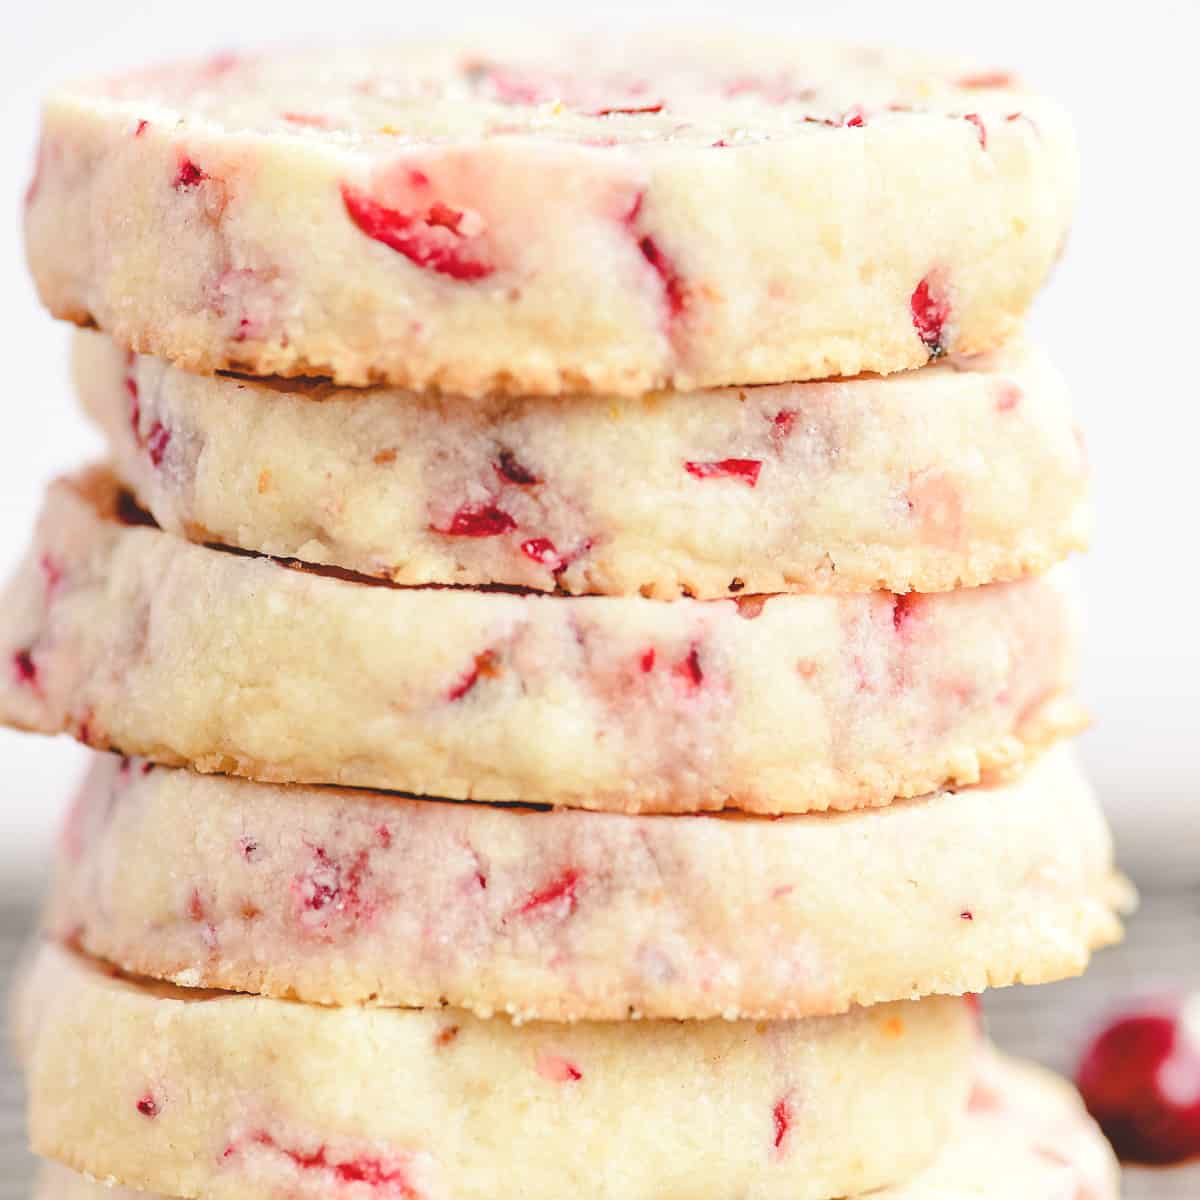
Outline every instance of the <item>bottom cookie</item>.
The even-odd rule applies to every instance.
[[[969,1093],[979,1037],[970,1004],[960,998],[932,997],[790,1022],[666,1021],[514,1025],[504,1019],[480,1020],[460,1010],[335,1008],[128,980],[77,954],[48,945],[41,950],[16,998],[17,1039],[26,1073],[33,1151],[116,1184],[198,1200],[483,1200],[494,1200],[499,1185],[528,1200],[678,1200],[706,1195],[774,1200],[826,1200],[895,1184],[928,1167],[951,1135]]]
[[[872,1200],[940,1200],[969,1196],[977,1200],[1118,1200],[1120,1175],[1112,1153],[1068,1084],[1043,1070],[986,1053],[980,1062],[979,1075],[965,1122],[934,1164],[906,1183],[873,1193]],[[32,1200],[151,1200],[145,1192],[111,1189],[60,1166],[46,1164]],[[262,1193],[245,1194],[245,1200],[257,1200]]]

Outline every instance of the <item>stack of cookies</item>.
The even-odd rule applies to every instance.
[[[915,55],[792,42],[686,39],[433,46],[221,57],[63,89],[48,101],[26,216],[29,262],[48,308],[82,327],[74,347],[78,393],[108,441],[110,460],[52,484],[31,550],[0,608],[1,715],[15,727],[76,736],[99,753],[63,831],[43,942],[15,999],[34,1150],[48,1160],[42,1200],[100,1200],[102,1183],[186,1200],[563,1200],[824,1200],[847,1196],[1110,1200],[1117,1188],[1113,1158],[1067,1086],[987,1050],[969,992],[1071,976],[1118,933],[1126,895],[1100,809],[1061,740],[1076,732],[1076,603],[1057,563],[1087,538],[1086,465],[1063,382],[1020,323],[1063,246],[1075,197],[1075,148],[1065,114],[1006,75]]]

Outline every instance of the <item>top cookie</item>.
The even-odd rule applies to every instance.
[[[641,392],[912,369],[945,352],[985,351],[1012,333],[1062,247],[1074,202],[1077,158],[1069,121],[1058,105],[1025,92],[1010,76],[928,56],[778,39],[641,38],[635,41],[543,40],[506,46],[408,43],[384,48],[227,56],[67,87],[50,96],[25,220],[29,259],[41,296],[57,316],[102,327],[124,345],[195,370],[327,376],[352,386],[379,382],[465,393]]]

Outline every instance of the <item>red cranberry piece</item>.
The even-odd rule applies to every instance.
[[[866,114],[861,106],[856,105],[843,114],[842,123],[845,127],[852,128],[860,128],[865,126],[866,122]]]
[[[893,600],[893,610],[892,614],[893,626],[896,632],[902,632],[913,617],[919,604],[919,596],[914,593],[909,593],[895,596]]]
[[[578,902],[578,888],[582,880],[582,874],[577,869],[568,868],[562,874],[540,889],[532,893],[516,910],[517,915],[527,915],[552,907],[563,911],[563,915],[568,916],[575,912]]]
[[[649,673],[654,669],[656,657],[656,650],[652,647],[643,652],[639,660],[642,673]]]
[[[135,137],[140,137],[146,130],[149,126],[149,122],[144,119],[140,119],[137,123],[134,134]]]
[[[686,303],[686,290],[682,279],[673,262],[661,249],[653,237],[647,235],[640,238],[638,243],[641,253],[660,278],[666,298],[669,315],[673,318],[678,317],[684,310]]]
[[[987,149],[987,135],[986,128],[982,119],[978,113],[969,113],[964,116],[964,120],[973,124],[976,128],[980,143],[983,149]]]
[[[719,478],[732,478],[740,480],[752,488],[756,486],[762,466],[761,460],[728,458],[723,460],[706,462],[686,461],[684,465],[688,473],[700,479]]]
[[[662,112],[665,106],[663,102],[639,106],[609,107],[595,110],[587,115],[601,117],[620,114],[625,115],[656,114]]]
[[[179,160],[176,174],[173,184],[174,189],[181,192],[193,189],[210,177],[193,161],[185,156],[181,156]]]
[[[518,461],[512,451],[502,448],[494,465],[497,474],[506,481],[510,483],[523,486],[539,484],[541,480],[537,475]]]
[[[1189,1004],[1174,1000],[1145,1003],[1116,1018],[1088,1045],[1077,1071],[1077,1082],[1084,1101],[1123,1161],[1155,1165],[1171,1165],[1200,1157],[1200,1019],[1195,998]]]
[[[161,422],[156,420],[152,426],[146,438],[146,449],[152,463],[155,467],[160,467],[171,439],[171,433]]]
[[[431,525],[432,531],[449,536],[480,538],[499,536],[516,528],[516,521],[512,516],[492,503],[464,504],[454,515],[447,526],[439,527]]]
[[[38,679],[38,671],[32,655],[32,651],[28,649],[22,649],[13,654],[13,667],[17,678],[20,683],[35,687]]]
[[[451,702],[460,700],[470,692],[482,677],[493,678],[499,674],[497,665],[496,654],[492,651],[486,651],[476,656],[470,668],[451,689],[447,697]]]
[[[776,1152],[781,1152],[785,1141],[793,1122],[794,1114],[789,1097],[783,1096],[774,1104],[772,1111],[773,1137],[773,1147]]]
[[[137,1101],[136,1108],[139,1114],[148,1119],[154,1119],[160,1114],[160,1108],[158,1102],[152,1094],[148,1094]]]
[[[694,690],[700,687],[704,678],[703,671],[701,666],[698,648],[693,646],[686,657],[673,667],[673,674],[686,684],[689,690]]]
[[[416,265],[460,281],[475,281],[491,275],[495,268],[481,256],[480,235],[469,227],[479,221],[478,217],[471,223],[467,214],[439,202],[430,206],[424,213],[402,211],[386,207],[359,190],[343,184],[341,190],[344,206],[353,223],[366,235],[403,255]]]
[[[576,1064],[559,1055],[544,1052],[538,1055],[536,1062],[536,1069],[539,1075],[552,1082],[559,1083],[576,1082],[582,1079],[583,1073]]]
[[[939,358],[947,351],[943,341],[943,330],[950,313],[950,308],[942,288],[940,279],[933,272],[921,280],[911,295],[910,308],[913,324],[921,340],[929,350],[931,358]]]
[[[568,564],[558,552],[553,542],[546,538],[540,537],[525,541],[521,545],[522,552],[530,559],[554,573],[561,571]]]

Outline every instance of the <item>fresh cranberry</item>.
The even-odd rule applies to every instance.
[[[943,330],[950,313],[949,303],[945,297],[941,282],[936,274],[931,273],[922,279],[913,292],[910,301],[910,309],[913,323],[921,340],[929,350],[932,358],[941,357],[946,351],[943,339]]]
[[[1115,1019],[1097,1035],[1085,1051],[1077,1072],[1077,1082],[1085,1103],[1123,1161],[1155,1165],[1171,1165],[1200,1157],[1200,999],[1188,1001],[1170,1000],[1143,1003]]]
[[[686,461],[684,465],[688,473],[699,479],[722,478],[732,478],[740,480],[752,488],[756,486],[762,466],[761,460],[728,458],[723,460],[703,462],[699,461]]]
[[[341,190],[344,206],[353,223],[366,235],[403,255],[416,265],[459,281],[475,281],[491,275],[496,268],[481,255],[480,231],[471,227],[482,224],[478,217],[437,202],[423,212],[406,212],[386,207],[357,189],[343,183]]]

